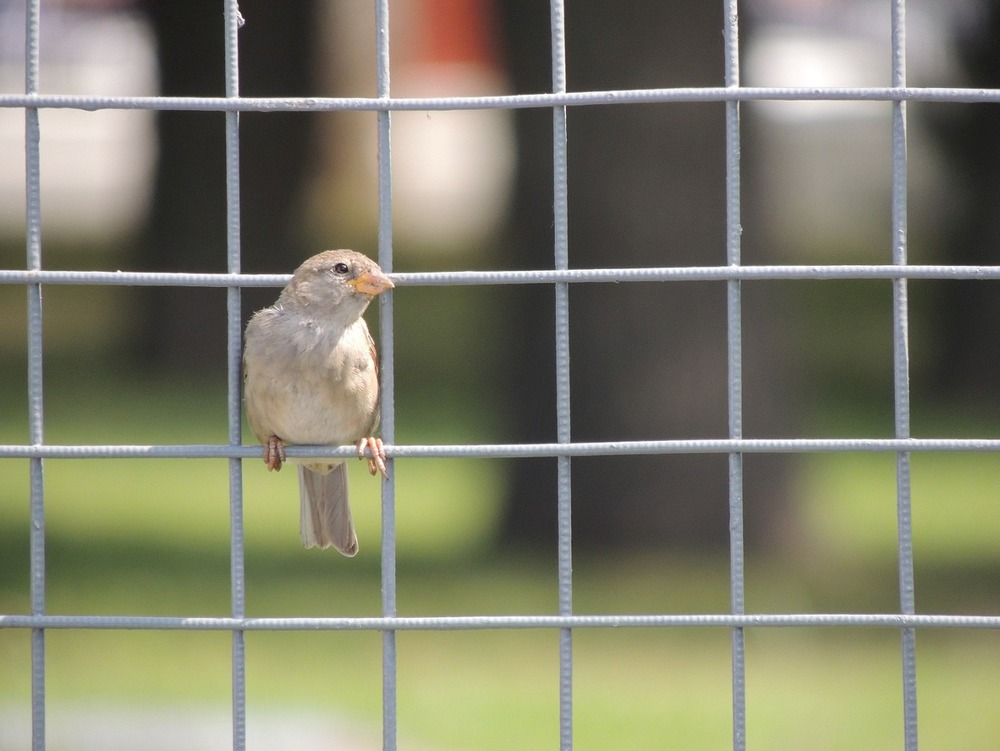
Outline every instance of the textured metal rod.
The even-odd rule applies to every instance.
[[[1000,439],[954,438],[873,438],[723,439],[696,439],[524,444],[490,444],[386,445],[387,455],[396,458],[512,458],[679,454],[778,453],[787,454],[810,453],[860,453],[937,452],[990,453],[1000,451]],[[0,445],[0,458],[46,459],[133,458],[157,458],[166,459],[189,458],[211,459],[226,458],[257,458],[261,450],[256,446],[200,445],[88,445]],[[287,446],[287,456],[297,458],[320,457],[349,458],[357,456],[356,447]]]
[[[508,271],[453,271],[392,273],[391,277],[397,287],[417,286],[585,283],[621,283],[748,280],[892,280],[897,279],[1000,280],[1000,266],[941,265],[758,265],[732,267],[728,266],[576,269],[551,269]],[[255,274],[99,271],[0,269],[0,284],[32,284],[113,286],[256,287],[282,287],[291,279],[290,274]]]
[[[240,144],[238,111],[227,111],[225,120],[226,146],[227,270],[230,275],[239,275],[241,268]],[[235,448],[241,445],[241,393],[242,379],[241,352],[242,346],[241,295],[240,286],[229,286],[227,290],[227,396],[229,445]],[[231,613],[235,619],[245,617],[245,575],[242,460],[233,456],[229,461]],[[235,751],[245,751],[247,743],[246,718],[246,655],[244,632],[234,631],[232,637],[232,746]],[[226,97],[239,97],[239,74],[238,35],[242,20],[237,0],[225,0],[225,57]]]
[[[569,269],[569,233],[567,123],[567,107],[561,105],[553,107],[553,214],[554,270],[561,271]],[[568,444],[571,440],[569,305],[569,285],[564,282],[556,282],[554,288],[556,428],[557,442],[562,445]],[[557,459],[557,569],[559,613],[564,616],[572,614],[572,513],[571,458],[561,454]],[[564,628],[559,631],[559,730],[561,751],[570,751],[573,746],[573,666],[572,629]],[[562,0],[550,0],[551,73],[552,91],[558,94],[565,93],[567,88],[565,11]]]
[[[271,631],[432,631],[529,629],[719,628],[819,628],[974,629],[1000,630],[1000,615],[909,614],[797,613],[738,614],[720,613],[713,614],[493,615],[406,617],[307,617],[261,618],[83,615],[0,615],[0,629],[100,629],[104,630]]]
[[[777,101],[851,101],[884,102],[913,101],[969,103],[1000,103],[1000,89],[945,87],[736,87],[722,86],[633,89],[551,93],[413,98],[349,97],[189,97],[117,96],[46,94],[0,94],[0,108],[76,109],[88,111],[109,110],[286,112],[293,111],[428,111],[513,109],[667,103],[676,102]]]
[[[391,112],[384,106],[377,110],[378,205],[379,214],[378,235],[378,260],[384,271],[391,273],[393,258],[391,139]],[[381,552],[382,616],[389,618],[396,616],[396,570],[395,465],[390,459],[388,463],[389,477],[383,478],[381,490],[382,529]],[[382,366],[380,402],[383,440],[394,441],[394,363],[392,297],[390,292],[380,296],[379,310]],[[383,751],[395,751],[397,744],[397,692],[398,670],[396,633],[386,629],[383,633],[383,689]],[[377,0],[375,8],[376,43],[376,83],[378,100],[384,104],[390,98],[390,33],[388,0]]]
[[[41,214],[40,115],[38,109],[28,108],[25,113],[26,235],[26,270],[40,270],[42,265]],[[43,445],[43,350],[42,289],[38,283],[27,285],[27,355],[29,440],[34,444]],[[46,565],[43,461],[41,457],[32,457],[29,463],[30,483],[30,596],[32,615],[43,616],[46,609]],[[39,626],[33,630],[31,638],[31,676],[32,748],[36,751],[44,751],[46,743],[45,631]],[[40,83],[40,0],[30,0],[26,4],[25,47],[25,93],[30,96],[37,94]]]
[[[892,260],[894,265],[906,266],[908,258],[907,235],[907,137],[906,101],[898,100],[892,104]],[[910,438],[910,414],[908,308],[908,286],[906,277],[893,280],[893,360],[896,438],[904,439]],[[910,453],[902,450],[897,456],[897,496],[898,568],[901,614],[908,615],[915,613],[913,544],[911,509]],[[911,627],[901,631],[904,744],[907,751],[918,751],[916,656],[915,632]],[[904,87],[906,83],[905,0],[892,0],[891,29],[892,87]]]
[[[726,198],[727,267],[734,268],[741,267],[741,211],[740,112],[738,100],[729,100],[725,104]],[[729,438],[736,441],[742,438],[743,409],[742,348],[742,281],[738,278],[727,280],[727,391]],[[735,452],[729,454],[730,597],[731,614],[742,615],[745,609],[744,519],[743,500],[743,453]],[[733,751],[746,751],[746,676],[745,635],[743,627],[734,627],[731,634],[732,738]],[[740,82],[738,9],[737,0],[724,0],[724,41],[726,64],[725,82],[728,87],[738,87]]]

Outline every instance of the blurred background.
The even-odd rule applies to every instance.
[[[224,117],[221,113],[42,110],[42,248],[46,269],[225,271]],[[226,442],[225,290],[50,286],[44,290],[45,438],[49,444],[193,444]],[[60,614],[226,615],[230,608],[227,462],[220,460],[46,461],[47,611]],[[725,263],[724,106],[718,102],[571,108],[569,115],[569,261],[579,268]],[[392,114],[394,271],[552,267],[551,110],[510,112],[403,112]],[[554,460],[397,460],[399,614],[549,613],[557,611]],[[554,441],[552,290],[538,288],[404,288],[395,291],[397,440],[401,443]],[[697,455],[574,459],[574,609],[580,613],[728,612],[729,604],[727,458]],[[574,440],[722,437],[727,434],[725,284],[576,284],[570,292],[572,423]],[[744,263],[891,263],[890,104],[874,102],[748,102],[741,108]],[[891,612],[898,609],[894,455],[746,456],[747,610],[755,612]],[[891,285],[887,280],[747,282],[743,285],[745,436],[893,436]],[[230,639],[227,633],[52,632],[46,636],[49,748],[217,748],[229,745]],[[373,112],[241,114],[241,219],[244,271],[284,273],[325,247],[351,247],[376,255],[376,117]],[[558,742],[557,635],[529,632],[399,634],[399,747],[409,749],[549,748]],[[731,681],[728,631],[578,632],[574,639],[575,740],[578,748],[722,748],[730,743]],[[903,737],[898,635],[888,630],[748,632],[748,737],[759,747],[900,748]],[[41,91],[50,94],[217,96],[224,94],[222,5],[188,0],[55,0],[42,2]],[[379,747],[381,638],[370,633],[247,634],[248,747],[373,749]],[[548,4],[523,0],[398,0],[391,7],[392,94],[400,98],[551,91]],[[247,610],[249,616],[360,616],[380,613],[378,485],[357,465],[351,487],[362,552],[353,561],[299,547],[295,476],[269,476],[260,462],[245,463]],[[994,104],[908,103],[910,262],[991,264],[998,237],[999,114]],[[1000,413],[999,299],[992,281],[910,281],[912,425],[916,437],[993,437]],[[921,453],[911,458],[918,612],[997,613],[1000,456]],[[566,9],[569,90],[722,85],[722,5],[680,0],[625,11],[594,0],[577,0]],[[742,81],[752,86],[889,86],[890,7],[876,0],[753,0],[740,8]],[[374,96],[374,10],[365,3],[243,1],[240,37],[241,93],[248,96]],[[917,638],[920,739],[929,747],[990,748],[1000,728],[997,633],[921,632]],[[908,83],[918,86],[999,86],[1000,1],[915,0],[907,5]],[[0,613],[29,612],[27,461],[0,460]],[[24,292],[0,288],[0,444],[27,443]],[[0,265],[24,268],[24,115],[23,111],[0,110]],[[26,747],[30,736],[29,632],[0,631],[0,750]],[[0,94],[24,91],[24,4],[0,0]],[[279,290],[246,289],[244,315],[272,302]]]

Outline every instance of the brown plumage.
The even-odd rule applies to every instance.
[[[373,298],[394,286],[373,260],[352,250],[328,250],[308,259],[298,268],[274,305],[257,312],[246,327],[244,355],[244,397],[250,429],[263,445],[263,458],[269,469],[280,470],[285,458],[285,444],[358,445],[359,457],[370,450],[369,471],[386,475],[385,452],[380,439],[371,436],[378,422],[379,387],[375,346],[362,315]],[[349,505],[346,466],[342,459],[298,459],[301,508],[300,534],[305,547],[335,547],[346,556],[356,555],[358,547]]]

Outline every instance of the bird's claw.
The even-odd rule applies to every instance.
[[[373,437],[367,437],[362,439],[358,443],[358,455],[359,459],[365,459],[365,453],[366,449],[370,451],[371,456],[368,460],[368,468],[371,475],[374,476],[379,473],[388,478],[386,463],[387,458],[382,439]]]
[[[285,447],[283,441],[275,435],[271,435],[263,446],[263,460],[269,470],[280,471],[282,465],[286,460],[286,456]]]

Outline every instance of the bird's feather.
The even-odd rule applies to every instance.
[[[348,499],[348,488],[346,464],[341,462],[334,465],[328,473],[319,472],[302,465],[298,467],[301,506],[300,525],[301,540],[304,546],[325,548],[333,546],[346,556],[354,556],[358,551],[358,544]]]

